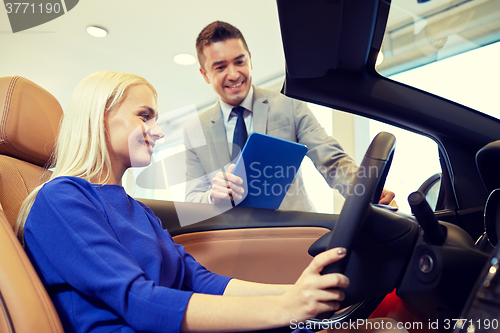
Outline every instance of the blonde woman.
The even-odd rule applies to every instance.
[[[301,321],[326,311],[336,310],[344,296],[336,287],[348,287],[348,279],[340,274],[319,275],[324,266],[345,256],[345,249],[334,249],[316,256],[294,285],[270,285],[247,282],[211,273],[198,263],[162,229],[160,221],[149,208],[128,196],[121,185],[122,175],[131,166],[147,166],[150,162],[155,142],[165,135],[157,125],[157,94],[153,86],[142,77],[126,73],[100,72],[89,76],[80,83],[73,94],[61,125],[54,158],[54,171],[50,180],[35,190],[25,201],[18,217],[17,232],[51,297],[57,309],[66,332],[155,332],[206,331],[216,332],[252,330],[288,326],[292,320]]]

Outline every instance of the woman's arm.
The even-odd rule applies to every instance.
[[[291,320],[303,321],[326,311],[336,311],[339,307],[339,302],[345,297],[342,291],[331,288],[347,287],[349,283],[348,278],[341,274],[320,274],[325,266],[340,259],[345,256],[345,249],[332,249],[316,256],[302,274],[293,286],[277,285],[276,287],[238,281],[229,284],[224,296],[218,296],[199,294],[193,294],[188,304],[182,324],[182,331],[189,332],[215,331],[220,332],[228,332],[263,329],[287,326]],[[245,296],[261,294],[265,296]],[[242,287],[242,291],[237,291],[238,287]]]
[[[232,278],[227,285],[223,295],[226,296],[260,296],[281,295],[289,290],[294,286],[291,284],[270,284],[250,282],[236,279]]]

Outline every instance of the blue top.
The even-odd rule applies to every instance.
[[[179,245],[175,244],[168,232],[164,231],[159,220],[148,207],[128,196],[121,185],[95,185],[77,177],[58,177],[44,185],[39,192],[26,222],[25,231],[26,252],[32,261],[56,308],[66,332],[175,332],[179,332],[187,305],[193,292],[221,295],[230,279],[210,272],[201,265]]]

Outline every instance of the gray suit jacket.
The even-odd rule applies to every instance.
[[[253,116],[253,131],[306,145],[308,149],[307,155],[331,187],[338,189],[344,196],[357,170],[356,164],[344,151],[336,139],[327,135],[305,103],[287,97],[279,93],[254,87]],[[192,202],[209,203],[211,181],[221,169],[227,170],[231,162],[225,129],[219,102],[200,115],[201,131],[198,123],[193,123],[187,126],[184,131],[184,141],[186,148],[187,175],[186,201]],[[306,211],[314,211],[314,206],[306,194],[301,174],[299,173],[289,190],[279,209]]]

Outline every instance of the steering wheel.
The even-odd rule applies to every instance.
[[[390,165],[394,151],[395,143],[395,138],[392,134],[385,132],[381,132],[374,138],[369,146],[357,173],[356,179],[350,189],[341,212],[332,232],[330,240],[327,249],[338,247],[344,247],[347,251],[347,255],[342,259],[326,267],[322,273],[344,273],[347,264],[354,239],[363,225],[369,212],[370,202],[377,202],[380,197]]]
[[[395,145],[395,138],[392,134],[385,132],[380,132],[372,141],[366,152],[358,171],[356,179],[350,189],[339,217],[332,231],[321,238],[312,245],[308,252],[313,256],[325,250],[337,247],[344,247],[347,251],[346,257],[324,268],[321,274],[334,273],[345,273],[355,239],[373,208],[371,203],[378,203],[393,156]],[[330,312],[327,316],[330,322],[367,318],[386,295],[375,298],[352,305],[346,310],[339,314],[333,315]],[[317,321],[320,319],[313,319],[311,321]]]

